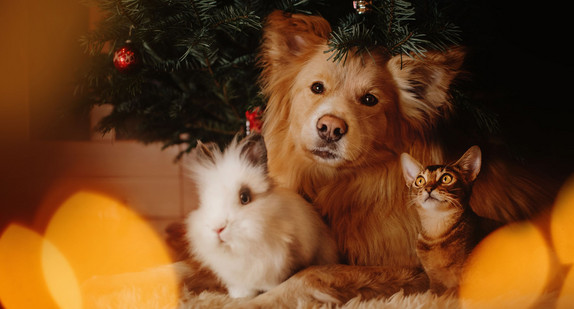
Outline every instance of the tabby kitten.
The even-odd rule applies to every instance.
[[[489,233],[500,225],[498,222],[478,216],[471,208],[469,204],[473,183],[479,173],[481,165],[481,152],[479,146],[472,146],[455,164],[439,165],[432,165],[425,168],[417,161],[405,152],[401,156],[401,163],[405,180],[410,190],[411,200],[416,207],[421,223],[422,228],[417,240],[417,254],[430,280],[430,289],[438,294],[448,291],[456,292],[464,263],[473,248]]]

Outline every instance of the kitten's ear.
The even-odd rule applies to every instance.
[[[423,167],[420,163],[407,153],[402,153],[400,159],[404,178],[406,182],[407,186],[409,186],[413,183],[415,179],[423,169]]]
[[[329,36],[331,29],[329,22],[320,16],[315,16],[299,14],[293,14],[277,10],[268,15],[263,30],[263,40],[261,48],[261,66],[267,69],[280,69],[282,66],[291,62],[293,57],[297,57],[307,50],[309,46],[326,42]]]
[[[445,116],[452,107],[449,101],[449,88],[453,80],[459,73],[466,53],[462,48],[457,47],[444,52],[428,52],[423,56],[416,56],[412,57],[401,55],[395,56],[389,60],[387,66],[398,86],[401,112],[410,125],[419,130],[423,130],[434,125],[437,120]]]
[[[202,164],[207,163],[215,163],[215,154],[216,152],[220,152],[220,148],[217,144],[212,142],[208,143],[205,144],[198,140],[197,145],[193,152],[197,161]]]
[[[459,166],[469,177],[470,181],[474,181],[478,175],[480,171],[481,167],[481,151],[478,146],[474,145],[465,152],[462,156],[455,164]]]
[[[264,166],[267,170],[267,151],[264,139],[262,135],[254,133],[252,133],[241,142],[241,154],[247,158],[249,162],[256,166]]]

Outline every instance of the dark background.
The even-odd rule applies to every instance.
[[[463,43],[470,49],[466,67],[471,73],[472,87],[476,93],[482,94],[484,106],[498,115],[502,140],[506,143],[515,156],[526,164],[535,166],[543,172],[560,178],[568,176],[574,172],[574,137],[573,121],[574,111],[569,91],[572,78],[570,73],[574,67],[572,58],[569,54],[572,26],[567,21],[565,3],[545,2],[484,1],[459,1],[456,6],[459,14],[452,17],[463,29]]]

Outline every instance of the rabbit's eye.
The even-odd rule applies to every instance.
[[[239,193],[239,199],[242,205],[246,205],[246,204],[250,203],[251,199],[251,194],[249,189],[247,188],[242,188]]]

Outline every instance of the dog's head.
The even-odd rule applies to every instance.
[[[268,17],[264,33],[260,63],[263,69],[261,77],[263,92],[269,99],[265,117],[264,130],[271,151],[279,144],[287,145],[299,154],[317,163],[334,167],[357,166],[400,153],[412,143],[412,139],[423,136],[449,108],[448,89],[462,62],[463,54],[461,50],[454,50],[444,53],[427,53],[424,58],[413,58],[406,56],[391,57],[383,50],[374,50],[369,54],[349,54],[344,62],[335,62],[328,59],[332,53],[326,53],[328,40],[331,29],[329,23],[321,17],[274,12]]]

